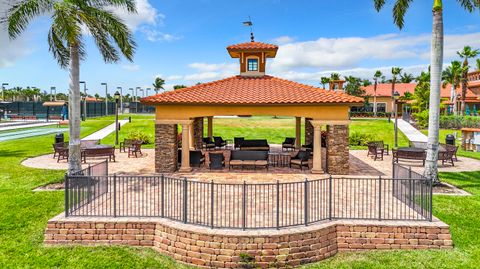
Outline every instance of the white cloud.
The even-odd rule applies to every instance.
[[[7,32],[4,26],[0,26],[0,68],[4,68],[9,67],[14,65],[17,60],[31,53],[34,50],[28,44],[30,37],[29,33],[27,32],[24,33],[15,40],[10,40]],[[6,1],[0,1],[0,17],[4,16],[4,12],[9,6]]]
[[[371,60],[383,61],[406,60],[415,60],[428,61],[430,57],[430,46],[431,38],[430,34],[410,35],[387,34],[371,37],[320,38],[314,41],[298,42],[293,42],[280,46],[277,56],[272,62],[271,67],[274,70],[287,70],[293,68],[354,68],[364,61]],[[480,47],[480,33],[475,33],[459,35],[445,35],[445,58],[448,59],[456,56],[456,52],[467,44],[476,47]]]
[[[140,66],[136,64],[124,64],[126,65],[122,65],[122,68],[128,71],[131,71],[132,72],[140,70]]]
[[[192,63],[188,65],[189,67],[201,72],[223,71],[225,72],[237,70],[238,68],[238,64],[226,64],[228,63],[214,64],[203,63],[195,62],[197,63]]]
[[[279,37],[278,37],[272,40],[273,42],[274,43],[280,45],[284,44],[291,43],[295,40],[293,37],[287,36],[281,36]]]
[[[135,14],[129,13],[125,10],[121,9],[114,9],[114,13],[124,20],[125,24],[134,32],[138,31],[144,34],[148,40],[152,42],[163,41],[167,42],[176,40],[181,37],[175,35],[162,32],[158,30],[159,27],[163,27],[166,16],[153,7],[148,0],[136,0],[137,13]]]

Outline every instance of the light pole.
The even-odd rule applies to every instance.
[[[148,93],[151,89],[152,88],[146,88],[146,96],[149,96]]]
[[[132,103],[134,102],[134,96],[135,92],[134,88],[129,88],[129,89],[132,93],[129,104],[129,113],[133,112],[131,111],[132,107]]]
[[[140,87],[136,87],[135,99],[136,99],[135,105],[136,109],[135,110],[137,114],[138,112],[138,97],[137,99],[138,95],[138,91],[137,93],[138,90],[142,91],[144,90]]]
[[[118,145],[118,133],[119,129],[118,116],[118,109],[119,103],[121,96],[119,92],[117,90],[114,95],[115,101],[115,145]]]
[[[83,84],[84,86],[84,101],[83,106],[84,110],[82,111],[84,111],[83,116],[83,121],[85,121],[87,117],[87,93],[86,82],[84,81],[80,81],[79,84]]]
[[[1,84],[2,88],[2,101],[5,101],[4,96],[5,86],[6,86],[10,85],[7,83],[3,83]]]
[[[393,96],[394,102],[395,123],[394,121],[394,147],[397,148],[398,148],[398,100],[400,96],[400,94],[396,90],[394,94]]]
[[[52,86],[50,90],[50,101],[51,101],[55,100],[56,102],[56,87],[54,86]],[[55,95],[53,95],[53,92],[55,92]]]
[[[108,87],[107,83],[101,83],[101,85],[105,86],[105,113],[106,111],[105,116],[109,115],[108,114]]]
[[[120,110],[123,115],[123,92],[123,91],[122,87],[117,87],[118,90],[120,90]]]

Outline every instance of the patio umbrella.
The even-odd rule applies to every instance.
[[[479,115],[477,113],[477,108],[475,103],[473,106],[473,115],[475,116]]]
[[[470,109],[468,103],[466,106],[465,114],[468,116],[470,116]]]

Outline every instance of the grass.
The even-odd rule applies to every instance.
[[[49,219],[63,211],[63,192],[33,192],[34,187],[62,180],[63,172],[28,168],[21,166],[20,162],[26,158],[51,152],[52,135],[36,137],[0,143],[0,268],[50,268],[54,267],[65,268],[187,268],[150,249],[123,247],[83,247],[79,246],[61,247],[44,247],[43,242],[43,232]],[[405,250],[393,251],[375,251],[339,254],[332,258],[315,264],[304,266],[307,268],[476,268],[480,257],[480,172],[467,173],[441,173],[441,179],[469,191],[473,196],[464,197],[444,196],[434,196],[434,215],[450,225],[456,249],[447,251],[409,251]],[[269,129],[263,133],[271,136],[274,141],[282,140],[286,134],[293,134],[293,119],[280,119],[270,120],[266,118],[259,121],[256,126]],[[363,120],[355,120],[352,125],[352,130],[373,132],[386,141],[393,141],[391,132],[385,132],[390,125],[384,122],[374,122],[370,125]],[[122,128],[123,136],[137,127],[153,134],[153,117],[135,116],[132,123]],[[82,124],[82,137],[112,123],[114,119],[110,117],[90,120]],[[228,137],[235,135],[233,127],[228,128],[228,123],[232,124],[233,119],[215,119],[215,132]],[[238,119],[237,124],[246,130],[253,130],[247,119]],[[256,138],[264,136],[244,131],[246,137]],[[109,144],[114,138],[110,136],[102,141]],[[283,129],[276,128],[284,125]]]
[[[62,181],[64,171],[45,170],[23,167],[20,162],[27,158],[51,152],[53,135],[46,135],[32,138],[28,138],[0,143],[0,268],[52,268],[56,267],[67,268],[181,268],[184,267],[150,249],[146,249],[122,247],[44,247],[43,242],[43,232],[49,219],[63,211],[64,201],[64,192],[32,192],[35,187],[49,183]],[[112,123],[112,120],[99,118],[82,123],[82,136],[85,136]]]

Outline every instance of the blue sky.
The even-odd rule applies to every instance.
[[[196,83],[214,80],[238,74],[237,61],[229,58],[225,48],[227,45],[249,41],[249,30],[241,23],[251,16],[254,23],[254,30],[257,41],[280,44],[277,58],[269,62],[267,73],[305,83],[318,86],[320,77],[334,71],[346,75],[355,75],[367,78],[378,68],[387,73],[391,66],[400,66],[410,73],[417,73],[428,65],[431,27],[431,1],[415,0],[407,14],[405,28],[401,31],[393,25],[390,4],[380,14],[375,11],[371,0],[355,1],[340,0],[326,1],[247,0],[243,1],[199,0],[167,0],[161,1],[137,0],[139,13],[135,15],[127,15],[123,12],[117,11],[135,33],[138,49],[133,63],[123,61],[117,64],[104,64],[93,43],[88,41],[88,58],[81,66],[81,80],[85,80],[90,94],[105,92],[100,82],[107,82],[112,93],[118,85],[126,89],[139,86],[148,87],[157,75],[167,80],[167,89],[176,84],[192,85]],[[69,78],[67,71],[60,69],[48,51],[46,39],[49,22],[48,16],[36,20],[19,40],[11,42],[7,39],[4,30],[0,30],[0,82],[7,82],[12,86],[35,86],[46,90],[55,85],[59,92],[67,92]],[[444,0],[445,10],[445,63],[456,58],[455,52],[467,44],[480,49],[480,13],[469,14],[460,7],[456,0]],[[0,0],[0,10],[5,10],[5,0]]]

